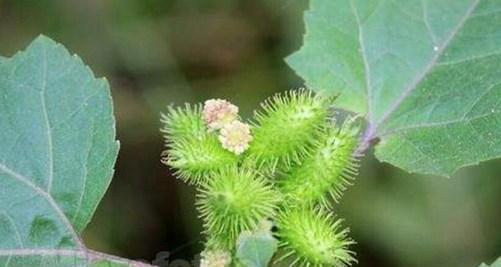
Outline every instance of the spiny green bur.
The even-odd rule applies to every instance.
[[[332,99],[313,95],[307,91],[302,90],[298,92],[294,91],[290,91],[282,95],[277,95],[266,101],[262,105],[263,111],[256,112],[253,133],[254,139],[250,146],[248,153],[250,157],[255,159],[258,164],[273,169],[277,167],[289,167],[293,162],[297,162],[307,154],[315,139],[320,133],[321,126],[326,123],[329,109]]]
[[[207,185],[202,187],[198,196],[197,204],[208,235],[212,239],[208,242],[220,249],[222,248],[230,250],[234,247],[241,232],[256,228],[260,222],[275,216],[275,210],[280,199],[279,195],[267,180],[252,170],[229,168],[218,172],[214,173]]]
[[[277,260],[280,261],[293,257],[292,266],[310,266],[314,267],[327,266],[344,266],[349,265],[354,262],[353,253],[347,249],[354,242],[346,236],[348,235],[348,229],[342,229],[340,225],[341,221],[333,218],[332,213],[319,209],[307,209],[299,208],[297,209],[291,209],[281,212],[277,220],[278,234],[280,241],[279,246],[284,250],[283,255]]]
[[[357,174],[358,162],[354,155],[359,143],[359,126],[355,119],[349,118],[339,125],[330,116],[334,99],[317,95],[305,90],[299,90],[277,95],[265,101],[261,111],[255,113],[255,117],[252,121],[251,139],[248,135],[248,125],[241,122],[232,124],[231,119],[240,120],[233,112],[238,109],[227,101],[217,100],[207,101],[204,107],[187,105],[182,108],[169,108],[168,113],[162,116],[167,147],[163,162],[176,170],[176,175],[185,182],[196,185],[198,190],[196,204],[202,220],[206,237],[206,251],[228,251],[234,258],[238,237],[242,232],[253,231],[264,221],[272,221],[277,228],[276,236],[279,240],[278,262],[287,262],[294,266],[345,266],[355,262],[353,253],[348,248],[353,242],[348,236],[348,230],[341,227],[341,220],[335,220],[330,210],[332,200],[338,201],[347,187]],[[243,153],[234,153],[226,149],[234,145],[244,149]],[[211,119],[224,118],[211,125],[223,124],[222,128],[210,129]],[[242,264],[233,259],[231,266]],[[228,112],[218,117],[219,112]]]
[[[221,145],[216,136],[208,132],[202,118],[201,105],[191,106],[187,104],[184,108],[178,108],[168,107],[168,115],[162,115],[162,122],[165,126],[161,131],[165,134],[166,146],[168,148],[162,161],[176,170],[176,175],[189,184],[200,184],[204,183],[206,178],[213,172],[229,166],[236,165],[238,161],[238,157],[234,154],[224,149]]]
[[[319,203],[325,207],[330,207],[332,200],[337,201],[341,198],[342,194],[356,174],[359,166],[357,159],[352,156],[358,144],[358,127],[354,127],[354,120],[348,120],[339,128],[334,124],[329,124],[323,128],[321,133],[315,142],[310,154],[302,160],[301,164],[295,165],[290,171],[286,173],[284,179],[278,180],[279,188],[287,198],[290,204],[305,205],[310,205]]]

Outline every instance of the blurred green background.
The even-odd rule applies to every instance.
[[[89,247],[130,258],[153,260],[158,252],[169,251],[171,259],[191,259],[201,248],[200,225],[193,203],[194,191],[174,178],[168,168],[159,163],[163,142],[160,132],[159,114],[166,105],[202,101],[208,98],[226,98],[240,106],[244,116],[249,116],[258,103],[274,93],[301,86],[302,82],[284,62],[283,58],[300,47],[303,32],[302,13],[308,6],[307,0],[188,0],[180,1],[142,0],[0,0],[0,55],[9,56],[25,46],[41,32],[64,44],[73,52],[79,54],[98,76],[106,76],[112,85],[119,138],[122,144],[114,180],[84,237]],[[472,267],[501,255],[501,161],[493,161],[460,171],[452,179],[413,175],[375,161],[369,152],[355,186],[348,191],[336,211],[351,229],[353,238],[359,243],[352,248],[357,252],[360,266],[431,266]]]

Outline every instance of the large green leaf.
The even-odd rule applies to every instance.
[[[304,78],[308,87],[333,94],[340,94],[338,105],[342,108],[361,113],[367,117],[368,125],[361,149],[365,149],[371,140],[379,138],[380,142],[375,149],[377,157],[409,171],[448,176],[459,168],[501,156],[501,72],[501,1],[485,0],[410,0],[396,1],[374,0],[311,0],[311,9],[305,14],[306,32],[303,47],[287,59],[292,68]]]
[[[105,79],[95,79],[89,68],[76,56],[71,56],[65,48],[46,37],[40,36],[26,50],[10,58],[0,59],[0,249],[0,266],[87,266],[98,260],[106,260],[105,255],[86,249],[79,236],[89,222],[97,206],[110,183],[119,143],[115,140],[115,125],[109,88]],[[109,262],[121,262],[115,258]]]

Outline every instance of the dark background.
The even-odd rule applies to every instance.
[[[81,56],[99,76],[106,76],[111,82],[121,148],[113,183],[84,235],[85,242],[92,248],[130,258],[152,260],[159,251],[171,251],[171,259],[190,259],[201,249],[200,226],[193,203],[193,190],[175,179],[167,168],[160,163],[160,155],[163,148],[159,117],[165,106],[172,103],[197,102],[213,97],[226,98],[240,106],[244,116],[248,116],[260,101],[276,92],[301,86],[302,82],[282,59],[300,47],[303,32],[302,13],[309,4],[304,0],[224,0],[172,1],[150,0],[133,1],[127,0],[0,0],[0,55],[9,56],[23,48],[40,33],[48,35]],[[477,267],[481,261],[491,261],[501,254],[501,172],[500,161],[493,161],[463,170],[450,179],[413,175],[375,161],[370,152],[363,162],[362,172],[355,185],[346,194],[336,211],[352,229],[352,237],[359,243],[352,248],[357,252],[360,266],[442,266]]]

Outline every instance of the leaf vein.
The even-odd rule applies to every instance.
[[[442,62],[438,63],[436,66],[441,66],[439,67],[445,66],[449,66],[458,64],[468,62],[468,61],[479,60],[495,56],[499,56],[501,54],[501,50],[499,50],[492,52],[474,56],[458,60],[454,61],[450,61]]]
[[[495,83],[488,87],[485,91],[480,94],[479,95],[475,101],[470,105],[461,118],[461,120],[465,120],[467,116],[471,113],[476,105],[487,95],[492,91],[492,89],[501,84],[501,82],[497,82],[499,83]]]
[[[435,46],[438,42],[437,41],[437,38],[430,24],[428,14],[428,7],[426,1],[427,0],[421,0],[423,16],[423,20],[427,29],[428,32]]]
[[[385,133],[381,135],[381,137],[398,133],[406,131],[420,128],[437,127],[446,127],[452,124],[459,123],[470,123],[474,121],[498,114],[501,114],[501,110],[497,112],[490,112],[486,113],[473,117],[472,117],[467,120],[458,119],[446,121],[436,122],[431,122],[418,124],[406,127],[399,128],[391,131],[385,132]]]
[[[21,247],[22,248],[24,248],[24,242],[23,242],[18,228],[11,216],[4,211],[3,210],[0,214],[7,218],[7,219],[12,226],[14,230],[17,241]]]
[[[373,99],[371,87],[371,79],[370,75],[371,71],[366,55],[366,50],[364,42],[363,33],[363,29],[358,12],[353,1],[354,0],[350,0],[350,5],[354,16],[357,22],[358,30],[358,39],[360,47],[360,54],[362,58],[364,66],[365,76],[364,74],[365,80],[366,91],[367,97],[367,109],[369,121],[372,121],[373,111],[372,113],[373,105]]]
[[[87,164],[83,164],[84,171],[83,176],[83,180],[82,191],[80,195],[78,203],[77,208],[73,216],[72,221],[75,221],[81,209],[81,207],[85,193],[87,180],[88,170]],[[95,122],[93,118],[92,121],[92,131],[91,129],[92,134],[90,138],[86,160],[86,163],[88,163],[91,153],[92,147],[94,143],[93,139],[95,127]]]
[[[43,52],[42,67],[43,65],[42,72],[42,82],[40,94],[41,96],[42,114],[43,114],[46,130],[47,139],[48,147],[47,151],[49,163],[48,162],[49,172],[47,189],[47,193],[50,194],[52,187],[54,173],[53,148],[52,132],[48,115],[48,111],[46,106],[47,102],[46,100],[47,78],[48,71],[47,68],[47,53],[45,45],[42,50]]]

